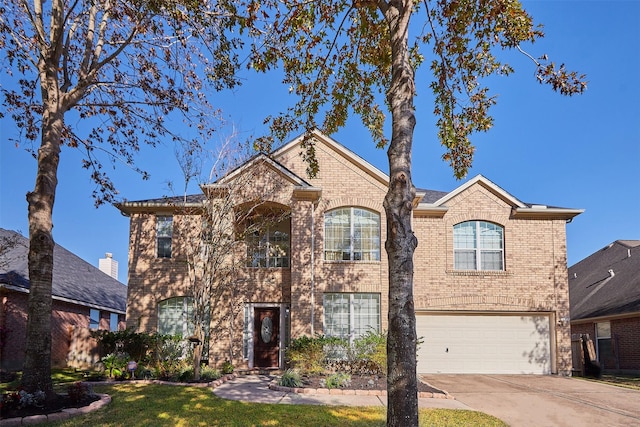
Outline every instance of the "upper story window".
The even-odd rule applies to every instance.
[[[172,245],[173,223],[173,216],[161,216],[159,215],[156,217],[157,221],[157,231],[156,235],[157,239],[157,258],[171,258],[172,254]]]
[[[378,213],[361,208],[348,207],[335,209],[326,213],[324,217],[324,259],[331,261],[380,261],[380,217]]]
[[[279,223],[270,225],[263,230],[250,233],[247,237],[247,267],[269,267],[288,268],[290,265],[290,236],[289,232],[290,226],[290,221],[283,221]]]
[[[458,224],[453,227],[454,249],[454,268],[457,270],[504,270],[504,227],[493,223],[482,221],[469,221]]]

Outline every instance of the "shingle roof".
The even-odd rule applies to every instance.
[[[111,310],[124,313],[126,311],[127,287],[123,284],[59,245],[54,246],[54,260],[52,293],[53,297],[62,298],[83,305]],[[16,239],[17,244],[11,246],[2,256],[2,262],[0,262],[0,284],[12,285],[20,288],[29,289],[30,285],[28,277],[28,239],[18,233],[0,228],[0,241],[10,238]]]
[[[618,240],[591,255],[569,268],[569,286],[571,310],[571,319],[575,320],[640,312],[640,240]]]

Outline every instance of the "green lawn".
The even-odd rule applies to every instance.
[[[104,408],[86,415],[50,425],[61,426],[175,426],[179,427],[196,426],[336,426],[342,427],[357,426],[385,426],[385,409],[381,407],[342,407],[307,405],[267,404],[248,403],[224,400],[216,396],[207,388],[203,388],[135,383],[118,383],[120,384],[95,386],[94,391],[111,395],[113,401]],[[436,409],[438,410],[420,410],[420,426],[506,426],[500,420],[482,413],[470,411]]]
[[[258,404],[224,400],[215,396],[209,388],[137,383],[133,382],[94,386],[94,392],[110,394],[112,402],[104,408],[81,417],[75,417],[63,422],[47,424],[55,426],[175,426],[179,427],[196,426],[337,426],[343,427],[358,426],[385,426],[386,409],[379,407],[343,407],[308,405]],[[506,426],[500,419],[478,412],[458,410],[431,409],[420,411],[420,426]],[[83,380],[83,374],[70,369],[53,370],[52,377],[56,391],[65,392],[67,383]],[[15,382],[0,384],[0,392],[16,388],[19,384],[19,377]]]

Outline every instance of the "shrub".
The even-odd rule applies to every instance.
[[[123,378],[126,373],[126,366],[129,360],[131,359],[129,355],[125,353],[111,353],[106,356],[101,359],[101,360],[105,368],[109,373],[110,378]]]
[[[292,369],[287,369],[283,374],[278,383],[280,386],[289,387],[293,388],[302,387],[303,385],[299,371]]]
[[[386,350],[387,344],[387,336],[386,332],[381,332],[369,331],[355,340],[352,347],[352,355],[351,359],[360,362],[357,366],[358,370],[365,374],[386,374],[387,368],[387,354]]]
[[[180,370],[178,377],[178,380],[182,382],[186,382],[192,380],[194,377],[194,370],[193,366],[183,366]]]
[[[234,367],[232,363],[228,360],[225,360],[223,363],[221,368],[222,374],[230,374],[234,372]]]
[[[94,394],[92,389],[90,385],[86,383],[82,382],[76,382],[67,386],[67,393],[71,401],[76,404],[84,401],[90,397]]]
[[[331,375],[325,380],[325,384],[328,389],[337,388],[341,388],[349,386],[351,381],[351,375],[344,373],[336,373]]]
[[[298,370],[303,375],[307,374],[313,375],[325,372],[327,369],[327,361],[331,359],[339,358],[344,351],[345,345],[345,341],[338,338],[328,337],[318,335],[314,337],[303,336],[299,338],[292,340],[286,351],[286,358],[291,367]]]
[[[214,368],[208,367],[209,366],[204,366],[201,370],[201,379],[205,381],[211,381],[219,379],[222,375],[220,371]]]

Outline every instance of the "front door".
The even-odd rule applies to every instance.
[[[254,366],[259,367],[279,367],[279,332],[280,308],[255,308],[254,313]]]

